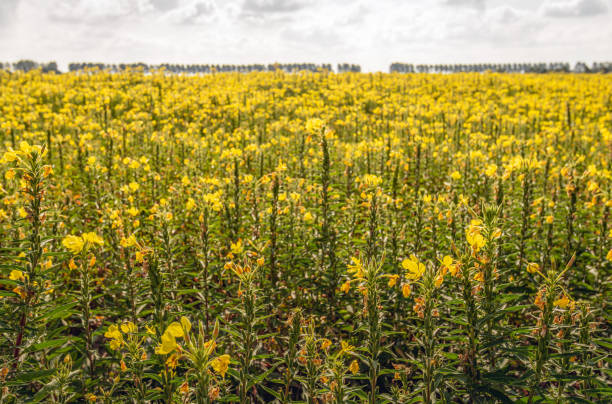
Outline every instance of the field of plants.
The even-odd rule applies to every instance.
[[[13,73],[0,71],[0,403],[185,403],[609,403],[612,399],[610,306],[612,258],[612,76],[600,74],[486,74],[230,73],[191,76],[141,72]]]

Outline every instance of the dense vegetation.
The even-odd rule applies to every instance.
[[[131,72],[74,74],[0,73],[0,135],[2,139],[0,229],[0,403],[27,402],[173,403],[250,402],[602,403],[612,399],[610,367],[610,277],[612,273],[612,75],[409,74],[254,73],[186,76]]]

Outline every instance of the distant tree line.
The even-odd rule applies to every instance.
[[[166,64],[150,65],[142,63],[126,64],[81,63],[70,63],[68,67],[70,72],[92,69],[107,70],[113,72],[120,72],[129,69],[141,69],[146,72],[158,70],[163,68],[166,72],[177,73],[196,74],[200,73],[231,72],[236,72],[245,73],[257,71],[261,72],[281,70],[285,72],[308,71],[314,72],[323,70],[332,71],[332,64],[297,63],[283,64],[279,63],[267,64],[251,64],[245,65],[223,64]]]
[[[449,73],[472,72],[483,72],[487,71],[509,73],[541,73],[564,72],[589,73],[607,73],[612,72],[612,62],[594,62],[591,67],[582,62],[578,62],[572,71],[569,63],[561,62],[553,63],[516,63],[494,64],[487,63],[477,64],[421,64],[391,63],[389,70],[392,73]]]
[[[356,72],[361,72],[361,66],[359,65],[353,64],[343,63],[337,65],[337,73]]]
[[[248,64],[241,65],[231,64],[170,64],[166,63],[153,65],[143,63],[119,64],[91,63],[70,63],[67,68],[71,72],[96,69],[117,72],[139,69],[145,72],[149,72],[163,69],[167,72],[177,74],[201,74],[235,72],[243,73],[256,72],[268,72],[280,70],[286,72],[309,71],[333,71],[332,64],[296,63]],[[390,73],[448,73],[471,72],[483,72],[487,71],[509,73],[540,73],[563,72],[586,73],[612,73],[612,62],[595,62],[590,66],[583,62],[579,62],[571,69],[570,64],[563,62],[553,63],[515,63],[493,64],[488,63],[474,64],[422,64],[392,63],[389,68]],[[27,72],[32,70],[39,69],[43,72],[51,72],[60,73],[56,62],[40,63],[29,60],[21,60],[13,63],[0,63],[0,70],[19,71]],[[356,64],[342,63],[337,65],[336,73],[361,72],[361,66]]]
[[[590,68],[586,63],[578,62],[575,67],[573,71],[584,73],[612,73],[612,62],[595,62]]]
[[[60,73],[57,66],[57,62],[39,63],[35,62],[31,60],[21,60],[14,63],[9,62],[5,63],[0,62],[0,70],[4,70],[21,71],[27,72],[32,70],[39,69],[46,73],[51,72]]]
[[[315,72],[320,71],[333,71],[332,64],[296,63],[247,64],[243,65],[229,64],[170,64],[166,63],[151,65],[143,63],[116,64],[94,63],[70,63],[67,68],[71,72],[96,69],[109,71],[114,73],[123,71],[139,69],[145,72],[150,72],[162,69],[170,73],[182,74],[194,74],[222,72],[235,72],[246,73],[258,71],[261,72],[271,72],[279,70],[286,72],[307,71]],[[15,63],[0,63],[0,70],[21,71],[25,72],[39,68],[44,72],[52,71],[60,73],[55,62],[46,63],[39,63],[29,60],[22,60]],[[360,72],[362,68],[358,65],[350,64],[338,64],[338,72],[345,72],[350,71],[355,72]]]

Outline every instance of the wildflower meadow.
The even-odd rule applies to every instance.
[[[84,69],[66,74],[0,71],[0,403],[527,403],[610,403],[612,399],[610,304],[612,263],[612,76],[603,74],[415,73],[250,72],[193,75],[133,69],[117,72]]]

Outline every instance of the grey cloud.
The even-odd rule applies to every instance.
[[[149,0],[149,1],[154,8],[161,11],[166,12],[174,9],[178,7],[179,5],[179,0]]]
[[[548,2],[543,5],[541,11],[544,16],[555,17],[588,17],[607,13],[608,9],[607,5],[600,0],[566,0],[568,1],[554,2]]]
[[[243,11],[246,13],[262,14],[273,13],[295,12],[305,7],[306,5],[304,1],[294,0],[246,0],[243,4]]]
[[[0,3],[0,23],[4,24],[5,23],[11,20],[15,13],[19,2],[19,0],[2,0]]]
[[[125,0],[98,0],[94,1],[80,0],[61,0],[51,5],[48,9],[48,15],[50,20],[59,22],[76,23],[104,22],[128,16],[133,12],[136,5]]]
[[[486,5],[484,0],[443,0],[442,4],[452,6],[456,6],[469,7],[474,8],[480,10],[484,10]]]

